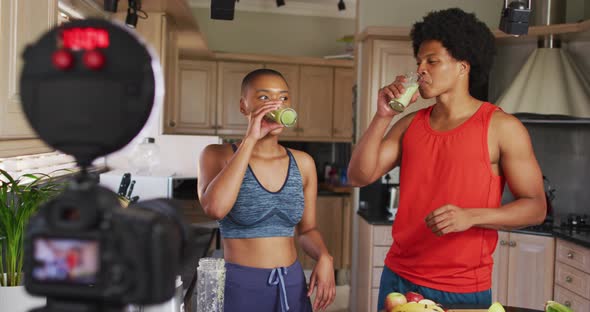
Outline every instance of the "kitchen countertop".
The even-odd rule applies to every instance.
[[[556,237],[582,246],[586,248],[590,248],[590,232],[578,231],[580,232],[554,228],[549,225],[538,225],[516,230],[508,231],[511,232],[542,236]],[[360,210],[356,213],[367,222],[372,225],[393,225],[393,220],[388,220],[386,215],[370,215],[365,211]]]

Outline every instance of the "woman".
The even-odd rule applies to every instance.
[[[286,148],[278,144],[278,136],[283,130],[283,125],[265,119],[266,114],[281,107],[290,107],[288,86],[285,79],[279,72],[269,69],[259,69],[247,74],[242,83],[240,110],[249,120],[247,131],[239,144],[208,145],[202,153],[199,166],[198,189],[200,201],[206,214],[218,220],[222,237],[226,264],[225,311],[311,311],[310,295],[316,288],[316,297],[313,305],[314,309],[324,310],[335,299],[335,287],[333,262],[316,227],[316,210],[317,180],[314,160],[306,153]],[[302,268],[298,261],[294,240],[295,228],[303,250],[316,261],[310,280],[310,286],[308,290]]]

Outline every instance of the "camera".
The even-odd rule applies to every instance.
[[[20,84],[20,92],[24,112],[31,126],[42,140],[50,146],[75,158],[80,170],[69,182],[62,193],[39,208],[39,212],[30,219],[25,234],[24,273],[25,287],[29,294],[47,296],[47,305],[32,311],[120,311],[128,304],[148,305],[164,302],[174,296],[175,280],[188,253],[186,246],[190,238],[188,227],[183,223],[180,210],[167,200],[159,199],[136,203],[124,208],[115,193],[99,185],[95,175],[90,173],[93,161],[125,146],[139,133],[149,118],[152,108],[162,102],[163,81],[159,63],[155,55],[143,42],[124,26],[107,21],[90,19],[65,23],[49,31],[24,50],[23,57],[24,61]]]
[[[502,11],[499,29],[505,33],[517,36],[524,35],[528,33],[529,22],[531,13],[531,0],[528,1],[528,7],[524,2],[517,0],[513,1],[508,4],[508,0],[504,0],[504,7]]]

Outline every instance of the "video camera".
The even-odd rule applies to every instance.
[[[123,208],[115,193],[98,185],[97,181],[88,172],[94,160],[124,147],[139,133],[148,119],[155,102],[163,100],[163,81],[158,60],[140,39],[124,26],[101,20],[90,19],[68,22],[51,30],[25,50],[20,87],[23,109],[28,121],[41,139],[50,146],[74,157],[81,170],[70,182],[62,194],[40,207],[38,214],[32,217],[26,230],[24,270],[26,290],[32,294],[47,297],[47,305],[32,311],[120,311],[129,303],[143,305],[161,303],[172,297],[175,289],[175,281],[187,252],[186,248],[190,233],[181,218],[178,209],[167,200],[159,199],[141,202]]]

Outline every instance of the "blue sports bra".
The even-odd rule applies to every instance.
[[[285,147],[289,158],[289,165],[287,176],[281,189],[276,192],[270,192],[260,183],[249,165],[246,171],[237,199],[229,213],[222,219],[218,221],[221,234],[224,238],[237,238],[282,237],[292,237],[294,233],[294,228],[302,218],[304,206],[303,184],[301,174],[292,153]],[[238,149],[232,144],[234,152]]]

